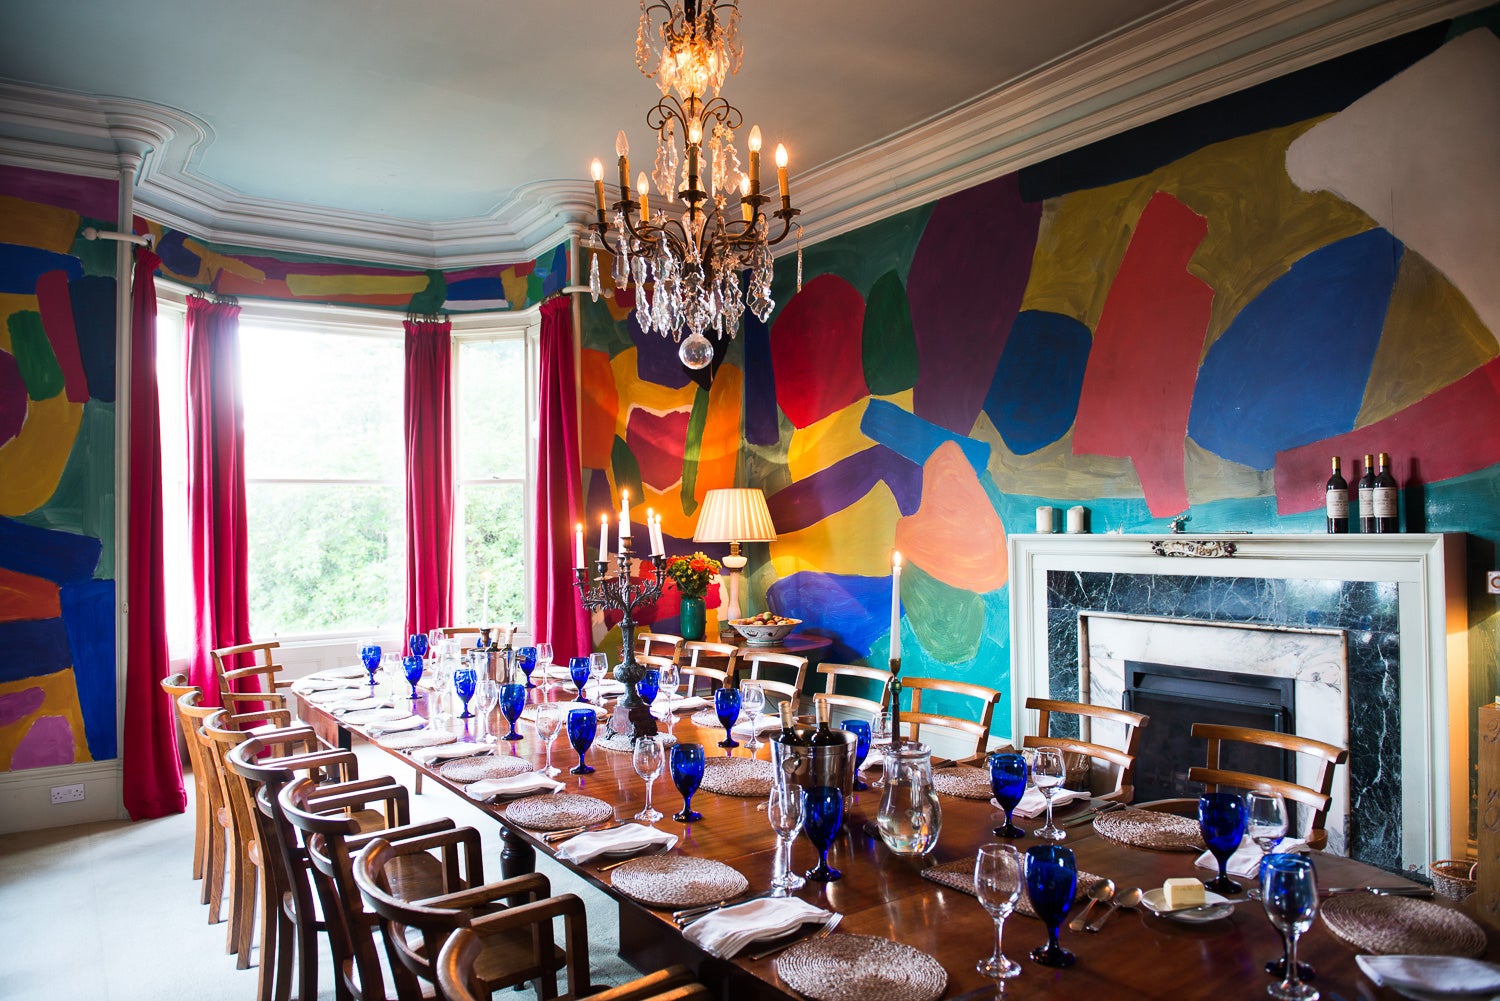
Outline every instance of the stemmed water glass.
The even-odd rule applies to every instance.
[[[652,807],[652,796],[654,783],[663,766],[663,747],[655,735],[639,737],[635,742],[633,750],[633,765],[637,775],[641,777],[645,785],[645,806],[632,818],[652,824],[663,817],[662,813]]]
[[[725,740],[717,743],[718,747],[725,748],[727,754],[732,754],[732,749],[741,745],[732,738],[732,729],[738,719],[742,703],[742,693],[736,688],[724,687],[717,690],[714,697],[715,710],[718,720],[725,730]]]
[[[755,752],[762,744],[758,735],[758,719],[766,704],[765,690],[758,684],[747,682],[740,687],[741,711],[748,719],[751,730],[750,738],[744,745],[753,758]]]
[[[1225,895],[1234,895],[1243,892],[1243,888],[1227,876],[1227,862],[1240,845],[1246,830],[1246,812],[1244,799],[1237,793],[1213,792],[1200,795],[1198,803],[1198,815],[1200,832],[1207,847],[1218,863],[1219,876],[1205,884],[1207,889]]]
[[[381,662],[382,651],[380,645],[372,640],[362,645],[360,652],[361,660],[368,675],[369,683],[372,688],[376,685],[376,678]]]
[[[673,733],[676,721],[676,717],[673,708],[680,681],[680,676],[677,664],[673,663],[659,669],[659,692],[666,696],[666,704],[662,712],[660,719],[667,724],[667,733],[664,737],[664,742],[668,744],[675,743],[676,739]]]
[[[871,747],[872,739],[872,730],[869,721],[854,719],[842,723],[841,728],[846,731],[854,733],[856,737],[856,767],[852,787],[854,791],[864,791],[870,788],[868,784],[859,777],[859,769],[864,763]]]
[[[552,685],[549,674],[549,670],[553,663],[554,652],[551,643],[539,642],[536,646],[536,667],[541,669],[544,680],[544,688],[550,689]]]
[[[980,847],[976,860],[974,877],[977,898],[995,921],[995,946],[993,954],[987,959],[980,961],[976,967],[982,975],[1000,980],[1017,976],[1021,971],[1020,965],[1003,954],[1003,924],[1014,909],[1021,891],[1024,865],[1022,856],[1015,847],[991,842]]]
[[[636,684],[636,691],[641,700],[649,707],[653,704],[659,691],[660,681],[660,669],[653,668],[645,671],[642,677]]]
[[[469,702],[474,697],[478,680],[478,671],[472,666],[464,665],[455,670],[453,678],[455,694],[459,697],[463,705],[463,710],[459,719],[472,719],[474,714],[469,711]]]
[[[1065,780],[1066,772],[1062,752],[1056,748],[1038,748],[1030,767],[1032,780],[1046,800],[1046,820],[1044,826],[1034,832],[1036,837],[1060,842],[1066,838],[1066,831],[1053,825],[1053,795]]]
[[[819,853],[819,862],[815,868],[804,873],[807,879],[818,882],[831,882],[841,878],[841,871],[828,865],[827,855],[839,831],[843,815],[843,794],[841,788],[834,786],[818,786],[805,789],[803,795],[804,833]]]
[[[878,711],[872,714],[871,721],[872,747],[878,748],[883,752],[888,748],[892,738],[892,714],[887,711]],[[882,777],[871,783],[871,787],[878,788],[884,786],[883,768]]]
[[[532,680],[532,675],[537,665],[538,654],[536,646],[526,646],[520,648],[516,653],[516,662],[525,677],[524,687],[529,689],[537,686]]]
[[[559,774],[561,770],[552,765],[552,752],[554,743],[563,725],[563,712],[556,702],[539,703],[536,710],[535,725],[537,733],[544,743],[546,751],[546,761],[543,773],[550,777]]]
[[[789,782],[780,786],[772,785],[767,804],[767,812],[770,825],[777,838],[776,855],[773,867],[772,888],[784,894],[805,885],[805,880],[790,869],[792,846],[804,823],[803,790],[800,785]]]
[[[419,699],[418,686],[423,674],[424,664],[421,655],[410,655],[403,658],[403,666],[405,677],[411,688],[411,701],[415,702]]]
[[[673,815],[672,820],[685,823],[695,822],[702,819],[702,814],[691,809],[691,799],[701,782],[705,766],[705,755],[703,745],[696,743],[679,743],[672,746],[669,756],[669,764],[673,783],[684,798],[683,810]]]
[[[475,706],[479,732],[478,741],[484,743],[495,743],[491,724],[492,713],[500,698],[501,690],[499,683],[487,678],[482,678],[477,682],[475,690]]]
[[[1317,1001],[1320,992],[1301,981],[1301,966],[1296,959],[1298,937],[1312,926],[1317,910],[1317,887],[1312,861],[1304,856],[1294,853],[1264,855],[1261,866],[1261,889],[1263,906],[1273,925],[1281,932],[1286,943],[1286,953],[1282,960],[1286,978],[1268,988],[1268,995],[1283,1001]]]
[[[566,727],[570,743],[579,757],[579,764],[570,770],[571,774],[582,775],[595,773],[595,768],[586,764],[585,756],[595,737],[597,726],[597,715],[592,707],[569,710]]]
[[[1072,966],[1076,957],[1058,944],[1058,932],[1075,898],[1077,882],[1076,857],[1071,849],[1057,845],[1039,845],[1028,849],[1025,858],[1025,882],[1027,894],[1033,909],[1047,927],[1049,938],[1048,944],[1031,951],[1031,959],[1042,965],[1056,967]]]
[[[606,654],[602,652],[595,652],[590,655],[590,667],[589,678],[595,685],[595,700],[597,704],[602,705],[603,699],[602,682],[608,671],[608,659]]]
[[[1246,794],[1246,836],[1256,843],[1262,854],[1262,866],[1266,856],[1272,853],[1287,834],[1289,827],[1289,816],[1284,797],[1280,793],[1265,791],[1251,791]],[[1285,962],[1286,940],[1282,933],[1283,956],[1264,964],[1267,972],[1279,979],[1286,977]],[[1301,980],[1312,980],[1315,975],[1313,968],[1305,963],[1299,963],[1298,975]]]
[[[1006,813],[1005,825],[993,829],[993,834],[998,837],[1011,838],[1025,837],[1026,832],[1013,823],[1013,812],[1025,794],[1028,778],[1028,768],[1024,757],[1016,753],[997,752],[990,755],[988,759],[991,787],[996,801]]]
[[[508,741],[517,741],[523,739],[516,725],[526,704],[527,694],[527,685],[519,683],[508,683],[498,687],[499,704],[502,714],[510,726],[510,731],[502,738]]]
[[[589,656],[575,656],[570,659],[569,664],[570,677],[577,691],[577,701],[584,703],[588,702],[586,687],[590,675],[591,663]]]
[[[410,654],[420,659],[425,657],[429,648],[429,640],[427,635],[423,633],[413,633],[408,638],[408,650]]]

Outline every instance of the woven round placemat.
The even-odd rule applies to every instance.
[[[1165,851],[1187,851],[1200,852],[1205,850],[1198,823],[1193,819],[1168,813],[1141,810],[1125,809],[1097,815],[1093,822],[1095,830],[1106,838],[1134,847]]]
[[[1320,912],[1325,924],[1332,933],[1357,949],[1378,954],[1403,954],[1477,956],[1484,952],[1487,940],[1483,931],[1470,917],[1452,908],[1417,899],[1361,893],[1331,895],[1322,905]]]
[[[487,779],[511,777],[534,770],[534,766],[520,757],[491,757],[464,759],[447,762],[436,769],[439,774],[450,781],[463,784]]]
[[[975,856],[971,855],[948,863],[923,869],[920,874],[924,878],[970,895],[977,895],[974,880]],[[1082,870],[1077,873],[1077,887],[1075,900],[1083,898],[1094,885],[1104,878]],[[1016,912],[1031,917],[1037,917],[1024,890],[1017,901]]]
[[[711,793],[742,797],[764,797],[768,795],[774,778],[774,766],[768,761],[743,757],[714,756],[707,758],[700,788]]]
[[[613,807],[605,801],[581,794],[558,793],[533,796],[513,801],[504,811],[505,820],[535,831],[551,831],[597,823],[614,817]]]
[[[342,722],[349,725],[359,726],[371,723],[404,719],[413,714],[409,709],[388,707],[354,711],[346,714],[342,718]]]
[[[743,874],[721,862],[695,857],[666,855],[637,858],[620,866],[612,873],[612,885],[621,892],[648,905],[666,907],[689,907],[709,904],[737,896],[748,889],[749,883]]]
[[[988,771],[982,768],[963,766],[953,766],[934,770],[932,774],[934,787],[938,793],[961,798],[979,800],[989,800],[993,793]]]
[[[947,973],[934,958],[910,946],[879,937],[847,934],[835,934],[824,938],[797,943],[774,961],[775,971],[790,987],[816,1001],[932,1001],[941,995],[947,984]]]
[[[696,726],[722,730],[723,726],[714,710],[710,708],[695,712],[690,718],[691,723]],[[743,718],[743,714],[736,720],[736,726]]]
[[[456,735],[450,732],[431,730],[412,730],[388,735],[377,739],[377,743],[386,748],[398,750],[408,750],[413,748],[435,746],[451,743],[456,740]]]

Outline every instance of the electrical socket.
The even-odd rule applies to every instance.
[[[1500,595],[1500,570],[1492,570],[1487,573],[1487,587],[1488,593],[1493,594]]]
[[[51,787],[51,803],[55,805],[64,803],[82,801],[85,797],[85,787],[82,783],[70,785]]]

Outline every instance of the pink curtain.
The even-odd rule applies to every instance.
[[[238,358],[238,304],[189,297],[186,324],[189,512],[192,540],[195,642],[190,668],[190,682],[203,688],[205,704],[219,705],[217,685],[210,650],[251,641],[249,620],[242,405]]]
[[[405,323],[405,420],[407,568],[406,635],[452,624],[452,530],[453,512],[451,438],[451,325],[447,320],[409,319]]]
[[[560,296],[542,305],[539,368],[539,435],[536,486],[534,637],[552,643],[555,662],[566,664],[569,657],[591,653],[592,643],[588,614],[578,597],[572,570],[574,559],[572,528],[582,515],[581,476],[574,367],[574,351],[570,296]]]
[[[129,417],[128,570],[127,589],[128,617],[124,728],[122,740],[123,802],[132,820],[143,820],[183,812],[186,800],[173,722],[174,708],[158,683],[170,673],[164,600],[162,470],[156,368],[156,295],[154,273],[161,260],[147,248],[137,250],[132,299]]]

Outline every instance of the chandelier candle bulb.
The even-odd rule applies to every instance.
[[[752,190],[752,183],[750,179],[742,176],[740,184],[742,218],[747,222],[753,222],[754,214],[754,205],[748,200]]]
[[[603,167],[601,161],[596,158],[591,163],[591,174],[594,185],[597,211],[602,215],[606,208],[605,196],[602,178],[603,174]]]
[[[787,171],[788,155],[784,145],[778,143],[775,154],[779,190],[783,211],[790,211],[791,207]]]
[[[899,660],[901,656],[900,635],[900,586],[902,562],[901,554],[897,551],[893,554],[890,645],[889,659],[893,661]]]
[[[648,222],[650,216],[648,194],[648,181],[644,172],[640,172],[638,176],[637,187],[642,223]]]
[[[760,128],[756,125],[751,128],[748,139],[749,155],[749,174],[748,179],[749,193],[757,195],[760,193],[760,154],[762,143]]]
[[[628,140],[623,129],[617,132],[616,145],[618,174],[622,200],[628,200],[630,195],[629,167],[628,150]]]

